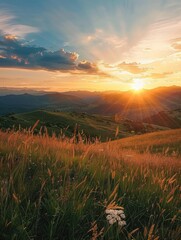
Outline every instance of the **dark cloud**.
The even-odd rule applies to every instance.
[[[81,72],[85,74],[98,75],[104,77],[110,77],[110,74],[107,73],[102,71],[103,70],[100,70],[96,63],[91,62],[84,60],[85,61],[80,61],[77,66],[77,69],[81,71]]]
[[[42,47],[32,46],[25,42],[22,42],[12,35],[6,35],[0,37],[0,67],[15,67],[33,69],[44,69],[52,71],[59,70],[75,69],[77,67],[76,65],[76,61],[78,58],[78,54],[73,52],[67,52],[63,49],[61,49],[57,51],[49,51],[46,49]]]
[[[97,64],[87,61],[78,61],[78,54],[74,52],[68,52],[63,49],[56,51],[50,51],[42,47],[33,46],[25,42],[20,41],[16,36],[9,35],[0,36],[0,67],[33,69],[36,70],[41,69],[51,71],[69,71],[73,74],[88,74],[104,76],[109,76],[98,68]]]
[[[21,58],[27,58],[29,57],[37,54],[46,51],[46,49],[41,47],[37,47],[28,45],[25,43],[21,43],[15,36],[11,35],[6,35],[1,37],[0,38],[0,50],[4,52],[4,53],[7,57],[13,55],[15,55]]]
[[[36,58],[34,64],[35,62],[35,68],[36,66],[39,68],[44,68],[48,70],[61,70],[72,69],[76,69],[76,65],[75,62],[78,58],[78,54],[70,52],[67,52],[63,49],[58,50],[60,51],[51,52],[47,52],[47,51],[42,54],[39,54]]]
[[[129,72],[133,74],[139,74],[144,72],[148,70],[145,69],[140,67],[139,64],[135,63],[137,62],[129,63],[123,62],[116,67],[118,67],[123,70]]]
[[[85,70],[87,72],[94,72],[98,71],[97,65],[94,63],[87,61],[82,61],[78,63],[78,69],[83,70]]]

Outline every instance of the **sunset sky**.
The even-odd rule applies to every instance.
[[[25,88],[40,89],[50,91],[83,90],[99,91],[110,90],[127,90],[131,89],[135,81],[140,81],[144,88],[152,88],[160,86],[181,85],[181,0],[50,0],[0,0],[0,87]]]

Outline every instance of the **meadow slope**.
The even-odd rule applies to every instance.
[[[83,144],[82,142],[74,143],[74,139],[50,137],[46,134],[33,136],[33,128],[27,132],[4,132],[0,131],[0,230],[0,239],[61,239],[80,240],[93,239],[116,240],[120,239],[153,240],[179,240],[181,232],[180,200],[181,164],[180,148],[181,144],[181,129],[165,131],[137,136],[106,143]],[[106,219],[105,210],[119,207],[123,207],[126,217],[126,226],[121,228],[117,223],[110,226]]]
[[[97,138],[101,139],[101,141],[107,141],[110,139],[116,139],[133,135],[139,132],[147,132],[160,130],[165,128],[160,126],[152,125],[121,118],[112,116],[90,115],[86,113],[66,112],[53,111],[39,110],[30,112],[15,114],[11,114],[4,116],[0,116],[0,129],[14,129],[16,130],[20,128],[28,129],[34,125],[38,119],[39,122],[36,128],[36,134],[46,126],[49,134],[55,133],[57,136],[61,133],[68,137],[74,136],[75,128],[80,133],[81,137],[91,139],[91,141]]]
[[[129,150],[133,150],[140,153],[146,152],[153,153],[157,153],[159,154],[168,156],[169,155],[177,157],[181,156],[181,129],[175,129],[173,130],[168,130],[150,133],[129,137],[119,140],[110,142],[110,145],[113,145],[114,150],[114,152],[116,148],[125,150],[125,149]]]

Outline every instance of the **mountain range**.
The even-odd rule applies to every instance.
[[[181,108],[181,87],[175,86],[169,87],[161,87],[149,90],[143,90],[139,92],[129,91],[123,92],[100,92],[78,91],[72,91],[60,93],[55,93],[39,92],[32,94],[27,93],[19,94],[9,94],[4,96],[0,96],[0,115],[3,115],[13,113],[27,112],[30,111],[40,109],[52,110],[68,112],[72,111],[79,112],[85,112],[90,114],[111,115],[116,115],[120,118],[126,118],[139,121],[143,121],[143,119],[152,122],[150,116],[156,116],[159,112],[166,111],[171,111]]]

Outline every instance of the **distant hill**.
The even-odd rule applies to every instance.
[[[155,89],[147,90],[143,90],[140,94],[132,91],[116,93],[103,93],[98,101],[93,102],[89,107],[87,111],[91,113],[97,113],[101,114],[108,115],[119,113],[121,115],[125,118],[129,118],[135,120],[141,120],[141,121],[145,118],[164,110],[171,110],[179,108],[181,105],[181,87],[172,86],[174,87],[164,87]]]
[[[175,109],[179,109],[181,105],[181,87],[173,86],[169,87],[162,87],[154,89],[148,90],[143,90],[140,92],[129,91],[123,92],[115,92],[111,91],[105,92],[74,91],[64,92],[66,93],[60,93],[32,94],[23,94],[17,95],[13,94],[4,96],[0,96],[0,115],[11,113],[15,113],[26,112],[31,111],[37,109],[42,109],[63,111],[67,111],[85,112],[89,114],[109,115],[113,115],[118,114],[123,118],[127,118],[136,121],[142,121],[145,119],[162,111],[170,111]]]
[[[64,93],[72,96],[75,96],[81,98],[86,104],[90,104],[98,101],[102,98],[102,92],[98,92],[82,91],[68,91],[70,92],[66,92]]]
[[[47,94],[47,92],[43,90],[37,89],[38,90],[26,88],[12,88],[4,87],[0,87],[0,96],[13,95],[19,95],[27,93],[33,95],[42,95]]]
[[[170,128],[181,128],[181,109],[175,109],[177,110],[167,111],[162,111],[156,114],[142,120],[146,123],[153,124],[154,124],[167,127]]]
[[[75,96],[63,94],[64,93],[49,93],[51,94],[37,95],[24,94],[18,95],[12,95],[0,96],[0,115],[5,114],[13,112],[15,113],[20,112],[25,112],[36,109],[43,108],[49,108],[54,109],[54,108],[58,109],[69,110],[78,108],[84,104],[81,98]]]

